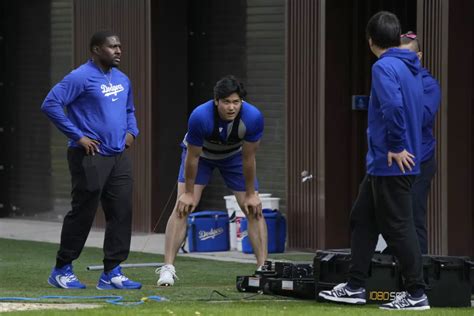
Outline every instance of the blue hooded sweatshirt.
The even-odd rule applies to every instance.
[[[421,72],[424,92],[423,97],[423,109],[424,107],[423,115],[422,138],[422,150],[421,163],[430,160],[434,154],[436,142],[433,133],[433,126],[435,117],[441,101],[441,90],[439,84],[424,67]]]
[[[368,112],[368,127],[367,131],[368,143],[368,152],[366,157],[367,173],[376,176],[386,176],[415,175],[420,173],[423,108],[422,104],[423,96],[423,89],[421,71],[421,65],[416,54],[407,50],[396,48],[389,48],[372,67],[372,84]],[[410,172],[406,167],[404,174],[399,168],[397,163],[392,159],[392,167],[388,166],[388,152],[399,153],[405,150],[414,155],[415,165]]]
[[[49,92],[41,107],[42,111],[46,114],[59,130],[69,138],[69,147],[79,147],[76,141],[85,136],[100,142],[99,154],[106,156],[113,156],[122,152],[125,148],[125,137],[128,132],[135,137],[139,134],[136,122],[132,91],[130,81],[126,75],[116,68],[111,68],[109,72],[104,74],[92,60],[90,60],[71,72]],[[63,112],[66,108],[67,115]]]

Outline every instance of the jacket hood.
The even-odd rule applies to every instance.
[[[390,48],[384,53],[380,56],[380,59],[387,57],[391,57],[399,59],[403,62],[405,63],[405,64],[414,75],[416,75],[422,71],[421,63],[420,62],[416,53],[406,49],[394,48]]]

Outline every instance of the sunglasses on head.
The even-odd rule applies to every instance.
[[[401,38],[408,38],[414,40],[418,37],[417,36],[415,33],[408,33],[404,34],[401,34]]]

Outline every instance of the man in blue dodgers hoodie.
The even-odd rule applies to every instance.
[[[64,219],[61,235],[60,247],[48,283],[55,287],[69,289],[81,289],[85,287],[74,274],[72,267],[72,261],[78,258],[83,248],[91,228],[100,201],[105,214],[106,224],[104,247],[104,270],[97,285],[97,289],[140,289],[142,284],[130,280],[122,274],[119,264],[127,258],[130,250],[132,210],[132,164],[124,149],[131,146],[138,133],[130,79],[118,69],[121,56],[121,44],[117,34],[110,32],[97,32],[92,36],[90,43],[91,59],[70,73],[49,92],[41,108],[49,118],[69,139],[69,146],[67,155],[72,185],[72,210],[68,212]]]
[[[437,170],[437,165],[435,157],[435,149],[436,141],[433,134],[433,130],[434,120],[438,111],[441,99],[441,92],[439,84],[424,67],[421,71],[424,92],[423,97],[423,120],[422,131],[421,162],[420,173],[417,177],[413,185],[413,215],[420,248],[422,254],[428,254],[428,248],[426,222],[427,202],[432,180]],[[408,49],[416,53],[421,62],[422,59],[422,53],[420,49],[420,44],[415,33],[409,32],[401,35],[401,44],[400,48]]]
[[[424,310],[430,308],[424,289],[421,255],[412,215],[412,201],[411,188],[416,176],[420,171],[421,152],[422,100],[423,92],[420,63],[415,53],[397,48],[400,44],[400,23],[394,14],[382,11],[374,15],[369,21],[367,27],[367,36],[371,50],[379,59],[372,67],[372,84],[369,105],[367,137],[368,135],[367,173],[360,186],[359,193],[351,212],[351,263],[348,282],[337,285],[332,290],[319,292],[319,297],[325,300],[353,304],[364,304],[366,300],[365,282],[367,278],[379,233],[383,235],[390,248],[399,261],[407,292],[399,293],[391,302],[381,305],[381,309],[404,310]]]

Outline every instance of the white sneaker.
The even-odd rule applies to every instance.
[[[175,279],[179,279],[176,275],[175,267],[174,266],[170,264],[166,264],[160,268],[156,269],[155,273],[159,274],[160,276],[157,282],[158,287],[159,286],[173,286],[174,284]]]

